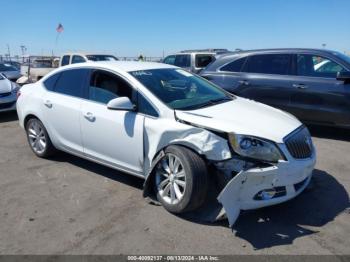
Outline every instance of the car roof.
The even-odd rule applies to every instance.
[[[245,50],[235,51],[230,53],[226,53],[220,54],[217,58],[219,57],[222,58],[230,56],[254,54],[261,53],[278,53],[282,52],[287,53],[308,52],[327,53],[332,54],[336,51],[334,51],[326,49],[322,49],[302,48],[275,48],[273,49],[261,49],[249,50]]]
[[[71,55],[80,55],[84,56],[91,55],[97,55],[112,56],[116,56],[112,54],[103,53],[95,52],[67,52],[69,53],[65,53],[60,56]]]
[[[86,67],[97,67],[95,66],[103,67],[107,69],[122,71],[127,72],[145,70],[157,69],[170,68],[179,68],[174,66],[166,64],[154,62],[131,61],[98,61],[96,62],[90,62],[80,63],[69,65],[62,67],[63,68]]]

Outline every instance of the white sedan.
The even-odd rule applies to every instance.
[[[20,125],[25,129],[30,147],[38,157],[48,157],[58,149],[145,179],[145,192],[152,193],[167,210],[174,213],[182,213],[196,209],[205,204],[206,195],[214,184],[209,182],[209,176],[217,180],[220,192],[216,198],[222,206],[221,214],[226,214],[231,226],[235,222],[241,210],[252,209],[284,202],[298,195],[309,183],[315,163],[316,156],[309,132],[295,117],[271,107],[232,95],[204,79],[174,66],[156,63],[115,61],[77,64],[57,69],[36,83],[23,86],[19,94],[17,109]]]

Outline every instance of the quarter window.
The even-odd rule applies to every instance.
[[[199,54],[197,55],[196,55],[195,59],[195,63],[197,68],[203,68],[205,67],[214,60],[214,56],[213,55]]]
[[[254,55],[248,58],[248,60],[245,67],[243,71],[245,72],[252,73],[275,74],[284,75],[288,75],[290,72],[291,59],[291,55],[287,54],[268,54],[266,55]]]
[[[72,70],[68,70],[61,72],[54,89],[55,92],[59,93],[76,97],[83,97],[83,86],[86,80],[87,75],[89,71],[88,69],[70,69]]]
[[[56,73],[58,74],[55,74],[51,76],[44,81],[44,86],[45,86],[47,90],[53,91],[55,87],[55,85],[60,75],[60,73]]]
[[[338,72],[342,72],[346,70],[342,67],[342,66],[335,62],[329,59],[324,57],[305,54],[302,54],[297,56],[297,74],[301,76],[319,77],[330,78],[336,78]]]
[[[69,64],[70,56],[68,55],[66,55],[62,57],[62,60],[61,65],[64,66]]]
[[[111,100],[118,97],[127,97],[131,100],[133,100],[133,90],[131,86],[123,79],[111,73],[100,70],[94,70],[91,75],[89,87],[89,99],[100,103],[107,104]]]
[[[72,58],[72,64],[77,63],[81,63],[85,62],[85,59],[83,57],[76,55],[75,54]]]
[[[236,60],[224,66],[219,70],[221,71],[236,72],[240,72],[242,67],[244,64],[246,60],[246,58],[241,58]]]

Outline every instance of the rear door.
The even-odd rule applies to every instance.
[[[241,71],[240,79],[236,88],[235,93],[241,96],[255,100],[288,111],[290,102],[290,96],[292,89],[290,84],[293,77],[291,74],[292,66],[292,54],[277,53],[275,54],[262,54],[252,55],[248,57]]]
[[[346,84],[342,81],[338,81],[336,78],[337,73],[341,71],[347,71],[344,67],[331,58],[324,56],[309,54],[299,54],[295,56],[297,70],[293,83],[294,90],[291,96],[291,112],[301,119],[310,123],[329,124],[350,125],[350,85]]]
[[[46,124],[53,139],[55,139],[55,144],[61,148],[71,152],[81,154],[83,150],[81,137],[80,120],[81,103],[83,95],[83,86],[87,78],[89,70],[87,69],[69,69],[56,74],[45,80],[44,84],[48,90],[43,97],[43,107],[45,118],[49,120]]]

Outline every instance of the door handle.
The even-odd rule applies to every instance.
[[[52,108],[53,105],[52,104],[50,100],[46,100],[44,103],[44,105],[48,107],[48,108]]]
[[[293,87],[296,88],[300,89],[304,89],[308,88],[308,86],[303,84],[293,84]]]
[[[95,116],[90,112],[88,112],[84,114],[84,117],[88,120],[92,122],[95,120]]]
[[[246,86],[250,85],[249,81],[245,80],[239,80],[238,83],[242,85],[246,85]]]

